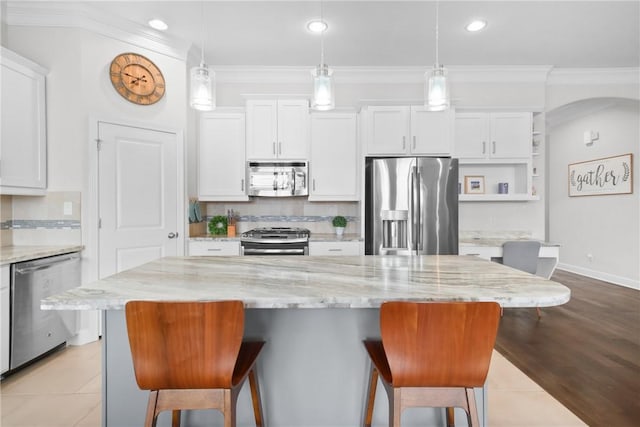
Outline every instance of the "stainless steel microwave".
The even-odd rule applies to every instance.
[[[308,196],[308,162],[302,161],[252,161],[247,163],[248,196],[282,197],[301,196]]]

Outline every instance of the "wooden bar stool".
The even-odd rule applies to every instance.
[[[370,376],[364,426],[371,427],[377,382],[379,376],[389,397],[389,426],[400,427],[401,412],[407,407],[446,407],[447,425],[454,426],[454,407],[462,407],[467,414],[469,426],[479,426],[473,387],[484,386],[497,333],[500,316],[500,304],[491,302],[416,303],[412,302],[388,302],[381,305],[380,314],[381,340],[365,340],[364,344],[371,360]]]
[[[223,413],[225,427],[234,427],[236,423],[236,403],[239,392],[247,376],[249,377],[256,426],[263,426],[262,408],[255,362],[265,342],[243,342],[244,324],[244,309],[242,301],[192,302],[168,302],[130,301],[125,307],[128,334],[137,384],[141,389],[150,391],[145,423],[145,427],[155,426],[158,414],[163,411],[172,410],[172,427],[180,427],[180,410],[199,409],[217,409]]]

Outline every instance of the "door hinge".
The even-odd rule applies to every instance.
[[[102,227],[102,220],[103,219],[99,218],[98,223],[98,228],[101,229]]]
[[[98,139],[94,140],[96,141],[96,147],[98,151],[101,151],[102,145],[102,140]]]

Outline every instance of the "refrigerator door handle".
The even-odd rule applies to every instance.
[[[419,180],[420,176],[416,165],[412,168],[411,179],[411,204],[410,208],[411,214],[412,239],[411,246],[411,250],[418,250],[419,241],[420,223],[419,193]]]
[[[420,173],[420,169],[416,166],[416,182],[415,184],[416,202],[415,214],[416,218],[416,233],[417,239],[416,251],[423,251],[423,239],[422,235],[423,229],[423,221],[421,209],[421,205],[420,194],[422,183],[422,174]]]

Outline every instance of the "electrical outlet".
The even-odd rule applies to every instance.
[[[588,261],[591,262],[593,262],[593,255],[589,253],[586,256]]]
[[[72,202],[68,201],[67,201],[63,203],[63,213],[65,216],[69,216],[72,215],[73,208],[71,207],[73,206]]]

